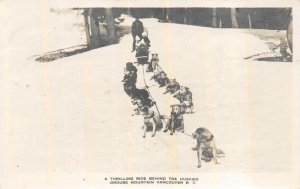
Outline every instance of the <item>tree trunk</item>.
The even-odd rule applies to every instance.
[[[184,10],[184,22],[183,20],[184,24],[187,24],[187,8],[184,8],[185,12]]]
[[[213,8],[213,16],[212,25],[215,29],[217,26],[217,14],[216,16],[217,9],[215,8]]]
[[[153,18],[155,18],[155,10],[153,9],[151,9],[151,13],[150,17]]]
[[[99,23],[98,18],[93,15],[93,9],[90,9],[89,13],[90,17],[90,21],[91,37],[91,48],[96,48],[101,46],[101,39],[100,34]]]
[[[232,28],[238,28],[238,26],[236,14],[236,8],[231,8],[231,14]]]
[[[107,22],[107,26],[108,40],[109,44],[113,44],[116,43],[117,39],[116,41],[116,35],[114,22],[114,18],[112,13],[112,9],[110,8],[105,8],[105,13]]]
[[[130,17],[131,16],[131,12],[130,8],[127,8],[127,13]]]
[[[293,51],[293,26],[292,19],[291,19],[288,26],[287,31],[287,39],[288,45],[292,53]]]
[[[87,46],[90,47],[91,45],[90,30],[88,19],[88,13],[87,9],[85,9],[83,15],[84,16],[85,30],[87,42]]]
[[[165,22],[166,20],[166,8],[163,8],[162,11],[162,15],[161,20]]]
[[[248,14],[249,26],[250,29],[252,29],[252,26],[250,14]]]
[[[165,8],[165,18],[166,22],[170,22],[170,9],[169,8]]]
[[[191,11],[191,8],[187,8],[186,13],[186,18],[187,20],[186,21],[188,25],[191,24],[192,24],[193,19]]]

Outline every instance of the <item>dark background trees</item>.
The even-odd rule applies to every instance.
[[[135,8],[125,7],[123,8],[85,8],[83,13],[85,22],[85,27],[87,35],[87,42],[90,48],[96,48],[102,46],[101,37],[101,27],[99,27],[99,22],[105,22],[108,36],[108,40],[104,43],[112,44],[117,43],[114,19],[120,17],[121,14],[127,14],[134,17],[143,18],[157,18],[161,22],[171,22],[180,24],[184,24],[208,27],[231,28],[247,28],[260,29],[283,30],[287,29],[291,19],[291,8],[195,8],[197,7],[190,8],[186,7],[174,8]]]

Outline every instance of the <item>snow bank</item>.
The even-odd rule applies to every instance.
[[[2,13],[5,15],[1,21],[2,26],[0,30],[2,41],[7,41],[7,43],[2,43],[5,47],[5,49],[9,49],[10,53],[22,55],[26,54],[27,58],[35,55],[39,55],[47,52],[79,45],[86,44],[86,41],[84,29],[83,17],[80,10],[76,10],[64,9],[56,12],[55,9],[46,8],[41,2],[40,5],[40,9],[35,8],[39,5],[26,5],[26,7],[20,7],[23,3],[9,3],[5,0],[2,5],[6,7]],[[17,14],[13,11],[8,11],[6,10],[21,9]],[[14,19],[14,23],[10,22]]]

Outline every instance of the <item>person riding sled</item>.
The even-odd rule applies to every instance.
[[[148,63],[149,47],[148,47],[143,39],[138,37],[137,35],[136,40],[136,55],[135,55],[138,61],[138,63],[140,63],[144,64]]]

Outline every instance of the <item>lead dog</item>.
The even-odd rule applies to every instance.
[[[197,140],[197,146],[194,148],[192,149],[197,151],[198,162],[198,166],[196,167],[200,168],[201,166],[201,160],[203,160],[207,162],[211,161],[211,159],[213,159],[215,164],[218,164],[217,156],[220,154],[224,154],[224,152],[223,151],[216,148],[215,140],[214,135],[207,129],[202,127],[197,129],[196,130],[193,134],[192,133],[193,138]]]

